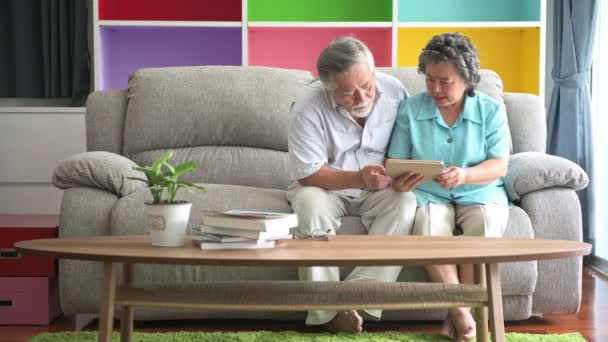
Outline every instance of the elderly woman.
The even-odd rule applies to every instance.
[[[479,61],[476,49],[468,38],[459,33],[445,33],[432,38],[419,56],[418,72],[426,77],[426,91],[404,100],[399,109],[389,149],[389,157],[402,159],[441,160],[446,166],[442,174],[431,180],[426,180],[420,175],[405,174],[394,180],[393,186],[396,190],[409,191],[408,179],[415,176],[425,181],[416,187],[417,211],[414,226],[414,235],[449,236],[460,234],[472,236],[501,237],[506,227],[510,205],[501,179],[507,172],[509,149],[506,115],[500,103],[475,89],[479,81]],[[475,337],[475,323],[469,308],[450,309],[443,327],[443,333],[458,341],[467,341]],[[454,283],[473,283],[473,269],[471,265],[462,265],[459,270],[454,264],[427,267],[428,276],[435,282]]]

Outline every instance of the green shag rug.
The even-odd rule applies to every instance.
[[[305,341],[318,342],[444,342],[449,340],[437,334],[389,332],[352,334],[307,333],[289,332],[275,332],[262,331],[258,332],[188,332],[166,333],[144,333],[134,332],[133,342],[301,342]],[[587,342],[580,333],[559,334],[537,334],[507,333],[506,342]],[[97,332],[64,332],[62,333],[46,333],[33,337],[29,342],[97,342]],[[120,340],[118,333],[114,333],[112,341],[116,342]]]

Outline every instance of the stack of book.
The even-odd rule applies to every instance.
[[[199,228],[194,228],[192,232],[192,240],[203,249],[211,250],[214,249],[245,249],[274,248],[276,239],[291,239],[290,229],[297,227],[298,223],[296,214],[260,211],[238,210],[229,210],[223,212],[205,213],[202,218],[202,223]]]

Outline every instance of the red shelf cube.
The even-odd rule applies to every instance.
[[[139,20],[162,21],[241,21],[242,14],[241,11],[241,0],[174,0],[170,1],[164,0],[99,0],[99,20]]]
[[[56,259],[51,257],[37,256],[17,253],[13,244],[19,241],[37,239],[52,238],[57,237],[58,217],[55,215],[0,215],[0,276],[5,277],[13,277],[24,276],[33,277],[37,276],[54,277],[56,273]]]

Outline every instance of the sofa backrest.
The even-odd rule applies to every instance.
[[[185,180],[202,183],[231,184],[280,189],[285,189],[289,181],[287,174],[287,135],[290,107],[298,93],[315,80],[308,71],[262,67],[206,66],[139,69],[130,76],[128,91],[98,91],[91,95],[87,103],[87,149],[111,151],[128,157],[141,165],[147,165],[167,150],[174,150],[173,164],[195,159],[201,164],[196,171],[185,175]],[[525,124],[525,114],[519,113],[515,117],[508,111],[511,129],[515,126],[526,134],[513,134],[514,152],[538,150],[540,145],[525,145],[529,135],[540,129],[537,125],[544,125],[544,116],[531,127]],[[379,68],[379,70],[399,78],[412,95],[424,90],[424,78],[412,67],[400,68]],[[493,71],[483,70],[479,89],[503,103],[502,81]]]
[[[127,115],[126,113],[123,154],[140,164],[148,164],[168,149],[175,150],[174,162],[178,163],[192,159],[199,160],[200,166],[196,171],[187,175],[186,180],[208,183],[245,185],[269,188],[285,188],[288,115],[294,97],[315,79],[308,71],[258,67],[209,66],[205,67],[183,67],[152,69],[141,69],[132,74],[129,81]]]

